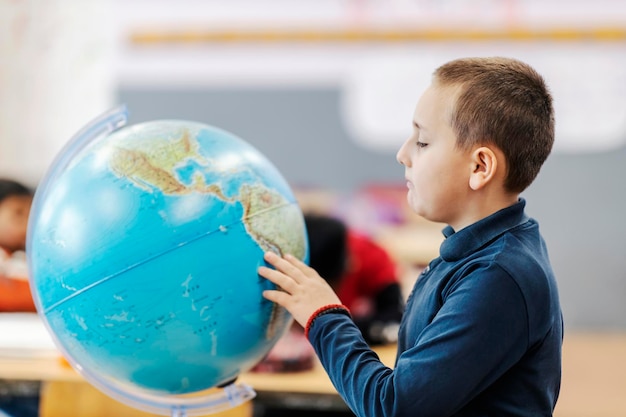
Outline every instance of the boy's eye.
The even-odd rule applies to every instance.
[[[419,141],[417,141],[416,144],[418,148],[423,148],[427,146],[429,144]]]

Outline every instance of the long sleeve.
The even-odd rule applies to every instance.
[[[414,417],[479,416],[489,415],[522,417],[551,416],[559,394],[561,375],[561,352],[563,324],[556,283],[537,223],[523,214],[524,200],[456,233],[450,228],[443,229],[446,239],[440,249],[440,254],[418,278],[408,299],[398,333],[398,356],[393,369],[386,367],[369,348],[356,326],[347,316],[331,314],[320,317],[309,330],[309,338],[320,360],[343,399],[358,417],[410,416]]]
[[[369,348],[349,319],[335,315],[325,315],[310,333],[314,348],[338,391],[357,416],[452,416],[461,409],[507,371],[523,355],[528,343],[528,324],[525,303],[515,283],[500,270],[488,275],[483,270],[477,282],[468,277],[451,292],[442,307],[413,344],[401,353],[393,370],[383,365]],[[411,315],[401,326],[413,326]],[[490,298],[489,293],[498,294]]]

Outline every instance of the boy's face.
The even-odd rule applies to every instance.
[[[470,153],[456,148],[456,135],[449,123],[451,111],[459,91],[458,87],[438,86],[435,81],[422,95],[416,107],[413,120],[413,132],[397,153],[397,159],[405,168],[405,177],[407,181],[409,205],[413,211],[429,220],[450,224],[455,229],[463,223],[463,203],[466,199],[470,190],[469,183],[469,175],[473,169]]]
[[[25,249],[28,219],[32,202],[32,196],[18,196],[17,195],[7,197],[0,202],[0,246],[6,250],[12,252]]]

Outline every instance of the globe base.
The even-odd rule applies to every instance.
[[[236,407],[256,397],[256,393],[248,384],[232,383],[220,388],[213,388],[193,395],[148,397],[131,395],[125,392],[120,392],[110,386],[102,385],[97,381],[89,381],[103,392],[115,399],[125,404],[149,413],[174,417],[183,417],[205,415],[225,411]]]
[[[233,384],[218,389],[222,392],[217,392],[209,396],[204,396],[201,400],[196,403],[186,403],[183,405],[172,405],[169,415],[172,417],[184,417],[209,414],[227,410],[238,406],[254,398],[256,395],[255,391],[249,386],[244,384]]]

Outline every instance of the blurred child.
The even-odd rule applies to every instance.
[[[399,150],[396,158],[404,168],[409,206],[414,212],[431,221],[446,223],[440,253],[419,276],[407,301],[399,330],[397,357],[393,369],[384,365],[366,342],[341,300],[318,273],[295,257],[267,252],[264,259],[275,268],[259,267],[259,274],[277,285],[281,290],[265,290],[264,297],[285,307],[303,328],[317,355],[338,392],[356,416],[434,416],[439,417],[462,416],[552,416],[560,390],[563,325],[557,286],[538,223],[525,214],[525,200],[519,196],[533,181],[551,151],[554,139],[554,114],[551,96],[542,77],[532,67],[511,58],[462,58],[437,67],[431,83],[419,99],[412,119],[412,133]]]
[[[305,219],[309,240],[310,266],[318,272],[333,288],[344,305],[350,309],[353,318],[369,345],[386,344],[396,342],[398,328],[402,314],[404,303],[397,272],[398,268],[388,252],[367,235],[348,228],[344,222],[334,217],[315,214],[306,214]]]
[[[25,254],[26,238],[28,219],[34,193],[27,187],[15,181],[7,179],[0,179],[0,312],[34,312],[35,308],[29,287],[28,272]],[[31,381],[9,382],[0,381],[0,415],[20,417],[36,416],[38,412],[39,398],[39,383]]]
[[[15,181],[6,179],[0,179],[0,312],[34,312],[35,308],[29,287],[27,263],[25,254],[26,238],[28,219],[33,198],[33,192],[27,187]]]

